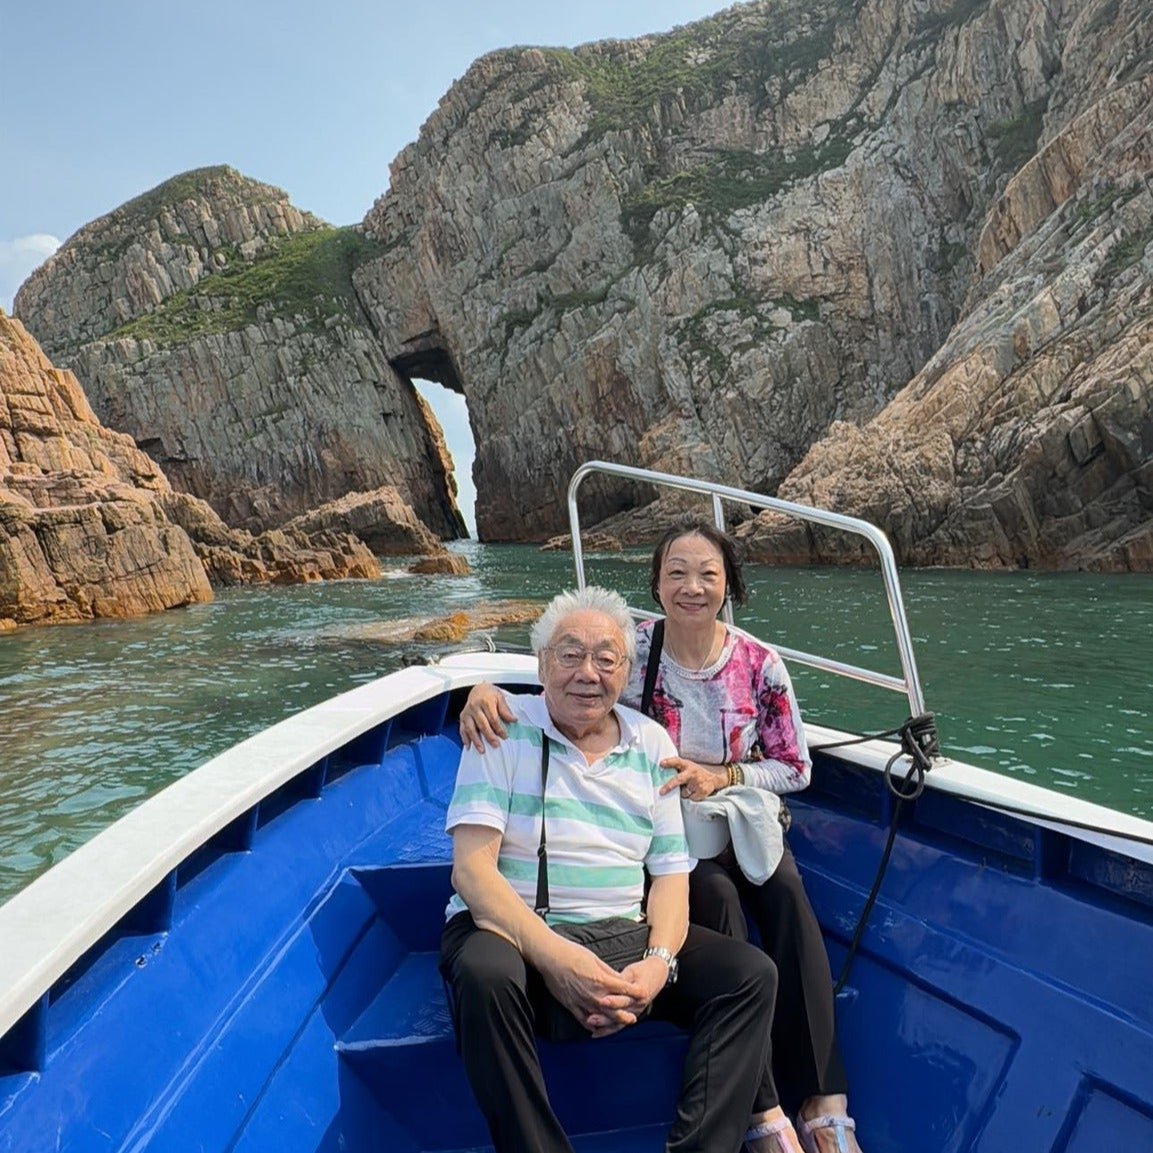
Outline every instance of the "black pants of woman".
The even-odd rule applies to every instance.
[[[678,1109],[665,1146],[670,1153],[737,1153],[752,1113],[770,1109],[778,1103],[770,1069],[769,1036],[760,1025],[772,1015],[776,983],[772,963],[756,950],[698,926],[692,926],[679,954],[680,976],[653,1001],[652,1016],[684,1027],[690,1034]],[[487,1122],[497,1153],[571,1153],[572,1148],[549,1103],[534,1037],[534,1018],[542,998],[551,998],[542,981],[507,939],[478,928],[466,911],[449,920],[442,934],[440,971],[449,988],[458,1046],[474,1095]]]
[[[778,975],[778,995],[771,1028],[771,1048],[775,1081],[785,1109],[794,1112],[809,1096],[847,1094],[847,1082],[837,1042],[831,972],[819,925],[804,888],[793,854],[786,844],[784,855],[773,875],[761,886],[754,885],[742,874],[730,848],[715,859],[700,861],[690,876],[690,921],[744,941],[748,939],[746,909],[757,929],[764,949],[776,964]]]

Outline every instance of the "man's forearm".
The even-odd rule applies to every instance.
[[[681,873],[658,876],[654,878],[647,898],[646,913],[650,929],[648,946],[668,949],[674,955],[680,950],[686,937],[688,924],[688,874]]]
[[[548,952],[552,933],[544,921],[527,906],[498,869],[488,830],[474,831],[475,827],[462,828],[454,832],[453,885],[479,927],[498,934],[510,941],[526,959],[538,967]]]

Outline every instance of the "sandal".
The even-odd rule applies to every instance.
[[[823,1114],[807,1120],[798,1118],[800,1142],[805,1153],[821,1153],[815,1135],[815,1131],[825,1129],[833,1129],[836,1141],[836,1153],[852,1153],[845,1132],[855,1132],[855,1121],[847,1115]]]
[[[749,1142],[767,1137],[775,1137],[771,1153],[795,1153],[798,1148],[796,1131],[788,1117],[783,1117],[775,1121],[762,1124],[749,1129],[744,1136],[744,1150],[750,1150]]]

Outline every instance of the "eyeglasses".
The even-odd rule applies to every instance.
[[[594,667],[599,673],[612,674],[627,662],[627,657],[610,648],[591,650],[579,645],[563,644],[548,647],[558,665],[566,669],[575,669],[581,667],[590,656]]]

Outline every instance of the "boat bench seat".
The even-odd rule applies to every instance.
[[[358,880],[374,898],[386,929],[410,946],[368,1006],[342,1034],[336,1046],[341,1059],[418,1148],[465,1149],[488,1146],[487,1129],[473,1099],[456,1048],[445,988],[437,967],[444,900],[432,896],[435,890],[448,897],[448,866],[427,866],[358,871]],[[645,1022],[608,1039],[566,1044],[538,1042],[551,1101],[564,1128],[573,1135],[652,1128],[659,1136],[673,1119],[688,1038],[681,1030],[660,1022]],[[639,1064],[650,1074],[641,1080],[633,1075]]]

